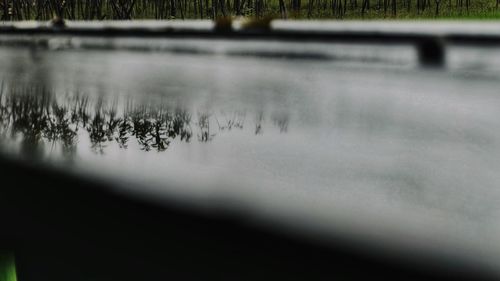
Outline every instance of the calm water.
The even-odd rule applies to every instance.
[[[379,246],[407,248],[415,253],[433,251],[496,267],[500,258],[500,76],[497,71],[500,52],[490,49],[451,49],[446,69],[425,70],[416,66],[414,49],[403,47],[279,44],[220,42],[187,42],[171,42],[151,41],[146,44],[153,52],[106,50],[110,46],[126,43],[134,47],[135,41],[103,41],[93,50],[78,48],[92,43],[59,40],[49,42],[49,49],[1,47],[0,52],[0,73],[2,80],[0,99],[0,142],[2,151],[42,164],[47,163],[85,176],[114,182],[121,190],[162,200],[174,200],[211,209],[227,208],[248,218],[263,218],[284,227],[319,231],[325,235],[349,235]],[[279,51],[286,51],[288,58],[278,57]],[[318,55],[303,58],[305,51]]]

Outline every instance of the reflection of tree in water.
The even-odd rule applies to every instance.
[[[225,111],[221,111],[219,119],[216,115],[215,117],[218,127],[220,131],[229,130],[233,129],[234,128],[243,129],[244,124],[246,116],[246,112],[236,111],[231,112],[233,113],[228,113]]]
[[[255,135],[258,135],[263,133],[262,124],[264,120],[264,115],[262,111],[258,112],[255,118]]]
[[[191,119],[189,114],[184,110],[179,109],[172,111],[163,107],[158,108],[142,106],[137,108],[133,109],[126,113],[124,119],[119,123],[118,141],[121,147],[126,147],[126,143],[130,135],[134,135],[143,150],[148,151],[154,148],[158,151],[163,151],[167,149],[174,138],[179,137],[181,141],[189,142],[192,134],[190,124]]]
[[[111,143],[116,143],[121,149],[128,149],[130,139],[135,139],[141,150],[146,151],[166,151],[176,137],[183,142],[190,142],[193,134],[192,127],[193,122],[192,115],[184,108],[172,108],[160,105],[147,105],[133,106],[129,104],[121,109],[116,102],[107,105],[102,98],[93,101],[87,96],[77,94],[71,97],[67,97],[61,102],[55,99],[53,94],[42,88],[33,88],[11,89],[8,91],[0,90],[0,133],[20,142],[21,148],[24,153],[42,153],[46,144],[59,145],[63,154],[75,154],[78,132],[82,128],[88,135],[93,150],[98,153],[104,153],[106,147]],[[194,123],[197,130],[198,142],[209,142],[215,137],[215,133],[211,127],[211,122],[216,122],[219,131],[229,131],[234,128],[243,129],[246,113],[238,111],[228,113],[222,111],[220,115],[216,116],[206,112],[198,113]],[[288,116],[282,115],[271,118],[281,132],[286,132],[288,127]],[[256,117],[255,134],[262,134],[262,124],[264,120],[264,115],[261,111]]]
[[[21,149],[23,153],[36,154],[41,153],[41,147],[39,144],[44,132],[48,129],[47,124],[47,119],[44,113],[44,109],[47,105],[45,94],[42,94],[43,99],[38,99],[31,96],[27,96],[23,99],[8,99],[8,104],[11,109],[11,132],[13,136],[21,135],[25,137],[21,141]]]
[[[67,114],[68,110],[51,101],[50,94],[44,89],[32,88],[26,89],[19,89],[11,91],[10,95],[3,97],[3,89],[0,101],[1,123],[2,131],[9,131],[14,140],[20,138],[20,146],[22,153],[31,154],[41,154],[43,146],[41,145],[43,141],[54,144],[57,142],[62,144],[63,153],[69,153],[74,150],[76,131],[70,127],[70,119]],[[31,95],[30,92],[36,92],[38,95]]]
[[[172,130],[169,131],[169,136],[173,137],[173,136],[177,135],[180,136],[181,141],[184,141],[189,142],[191,138],[192,134],[190,125],[191,121],[191,115],[186,111],[188,110],[177,109],[175,113],[175,117],[172,122]]]
[[[134,137],[142,150],[149,151],[153,149],[157,151],[163,151],[167,149],[174,138],[179,137],[181,141],[189,142],[192,134],[190,125],[191,117],[185,110],[178,109],[173,111],[165,107],[139,106],[134,108],[128,107],[125,111],[122,117],[118,117],[116,106],[112,106],[108,109],[104,109],[101,102],[98,102],[98,106],[87,127],[92,146],[97,152],[102,152],[107,142],[115,141],[122,148],[128,148],[128,143],[131,137]]]
[[[10,120],[9,115],[10,117],[10,112],[9,107],[5,106],[5,97],[3,83],[2,84],[0,90],[0,136],[2,136],[3,137],[6,132],[5,131],[9,126]]]
[[[53,102],[51,107],[52,111],[50,112],[46,112],[46,117],[45,117],[47,121],[46,126],[47,128],[44,133],[44,137],[48,140],[54,144],[58,141],[60,141],[62,145],[63,153],[68,154],[73,153],[76,148],[75,145],[75,139],[77,135],[76,126],[71,125],[71,119],[67,108],[59,105],[55,102]]]
[[[170,143],[168,132],[168,121],[170,118],[168,112],[164,112],[162,109],[156,110],[151,110],[145,107],[142,107],[135,110],[130,114],[132,122],[132,133],[136,138],[142,149],[149,152],[153,147],[159,151],[163,151],[167,149]]]
[[[87,114],[83,115],[81,119],[83,124],[87,124],[86,129],[89,134],[90,141],[92,147],[96,152],[103,153],[107,142],[115,140],[116,131],[118,130],[120,125],[123,121],[122,119],[117,117],[117,108],[116,104],[112,104],[108,109],[104,107],[102,98],[99,98],[96,104],[96,107],[93,116],[85,120],[88,116]],[[81,110],[81,112],[87,112],[87,110]]]
[[[118,143],[119,147],[125,149],[128,147],[128,143],[131,133],[129,133],[133,131],[133,126],[128,115],[125,115],[121,122],[118,123],[117,128],[117,134],[115,138],[116,142]]]
[[[75,124],[78,127],[80,124],[82,127],[86,127],[89,122],[90,118],[90,114],[88,113],[89,103],[89,98],[86,96],[80,96],[80,94],[77,94],[72,101],[73,106],[71,114],[71,122]]]
[[[210,114],[206,113],[198,113],[198,126],[200,130],[200,132],[198,136],[199,141],[203,142],[207,142],[212,140],[215,135],[210,132]]]
[[[105,125],[106,123],[104,114],[100,110],[96,112],[96,113],[86,128],[86,129],[89,134],[90,141],[93,149],[97,152],[103,153],[105,145],[107,141],[106,134],[106,129]]]
[[[0,91],[0,129],[4,134],[8,131],[13,139],[20,139],[22,151],[31,154],[35,153],[42,148],[44,143],[51,144],[60,143],[64,153],[74,152],[78,128],[84,129],[88,134],[92,149],[101,154],[109,142],[116,141],[121,148],[127,148],[130,137],[134,136],[141,148],[146,151],[153,149],[163,151],[167,149],[172,139],[179,137],[181,141],[190,142],[192,134],[190,123],[192,117],[184,110],[178,109],[174,111],[170,111],[164,108],[151,108],[143,106],[128,110],[119,118],[116,104],[106,108],[102,99],[97,100],[94,111],[89,108],[90,103],[88,98],[77,96],[70,100],[71,106],[62,105],[52,98],[45,89],[23,89],[23,91],[11,90],[8,96]]]
[[[282,133],[286,133],[288,130],[289,118],[288,114],[273,114],[272,119],[274,125],[279,128],[281,134]]]

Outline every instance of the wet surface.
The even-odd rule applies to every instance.
[[[2,78],[0,97],[0,143],[3,152],[43,165],[49,164],[68,171],[113,182],[120,190],[157,198],[169,198],[215,208],[227,208],[289,226],[354,236],[386,246],[406,247],[418,251],[435,251],[494,266],[500,255],[500,189],[500,134],[498,130],[500,111],[499,81],[494,62],[500,58],[497,52],[489,50],[486,58],[473,49],[455,49],[450,52],[447,69],[439,70],[417,68],[413,49],[404,47],[373,47],[376,51],[367,56],[368,47],[329,45],[284,45],[287,50],[313,49],[339,59],[297,59],[258,54],[257,49],[276,54],[285,47],[277,43],[267,49],[264,43],[245,50],[227,43],[210,41],[211,53],[141,52],[94,50],[68,48],[37,49],[4,47],[0,49],[0,74]],[[153,43],[170,48],[180,42]],[[475,55],[481,59],[467,59]]]

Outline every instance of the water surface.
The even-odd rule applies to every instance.
[[[417,67],[412,47],[351,46],[343,45],[257,43],[250,45],[220,41],[207,42],[210,52],[180,52],[181,41],[150,41],[156,52],[78,48],[58,39],[48,49],[0,47],[0,73],[2,80],[0,99],[0,141],[2,151],[44,165],[48,164],[89,177],[113,182],[120,190],[161,200],[174,200],[208,208],[224,208],[294,229],[312,229],[327,235],[348,235],[373,244],[425,252],[432,251],[497,267],[500,254],[500,173],[500,104],[498,72],[494,72],[500,53],[493,50],[451,49],[446,69],[424,69]],[[281,50],[322,54],[316,57],[278,56]],[[201,42],[194,41],[187,48],[195,49]],[[107,45],[124,43],[104,40]]]

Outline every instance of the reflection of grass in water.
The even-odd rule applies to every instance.
[[[0,281],[17,281],[16,271],[15,266],[14,257],[11,255],[0,254]]]

